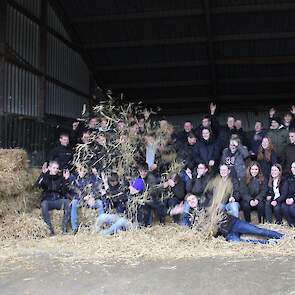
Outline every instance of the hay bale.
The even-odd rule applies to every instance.
[[[45,224],[37,212],[33,212],[31,213],[23,213],[15,215],[10,214],[1,219],[0,224],[1,224],[0,229],[0,240],[15,239],[34,239],[43,238],[48,236],[48,230]]]
[[[28,168],[28,157],[26,151],[22,149],[0,149],[0,171],[5,172],[11,172],[20,171],[25,169]]]

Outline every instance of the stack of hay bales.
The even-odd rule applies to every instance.
[[[40,204],[40,192],[33,189],[33,185],[40,171],[37,169],[29,169],[27,153],[21,149],[0,149],[0,233],[0,239],[26,237],[42,237],[48,234],[40,217],[40,209],[37,213],[34,209],[38,208]]]

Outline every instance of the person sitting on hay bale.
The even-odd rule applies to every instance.
[[[64,210],[64,214],[61,229],[62,227],[62,233],[65,234],[67,230],[67,224],[69,220],[69,206],[70,202],[67,198],[66,195],[68,191],[69,182],[69,178],[70,174],[68,170],[63,171],[63,175],[59,174],[59,164],[55,161],[51,161],[47,167],[47,163],[43,163],[42,172],[36,181],[35,186],[43,190],[42,195],[41,208],[42,216],[50,231],[50,235],[54,235],[54,230],[50,218],[49,211],[54,209],[59,210]]]
[[[95,198],[97,195],[98,187],[101,182],[101,180],[96,169],[92,169],[92,174],[87,174],[86,169],[79,169],[77,177],[74,175],[70,177],[71,184],[71,189],[70,194],[72,198],[71,205],[71,221],[72,233],[76,234],[78,230],[77,213],[79,207],[83,206],[83,205],[92,209],[98,209],[98,215],[103,214],[104,212],[104,205],[102,200]]]
[[[129,226],[129,223],[126,217],[127,216],[122,215],[117,212],[115,213],[117,214],[112,214],[106,213],[102,214],[97,218],[96,225],[96,229],[98,232],[101,231],[101,234],[105,236],[109,236],[120,231],[124,230],[128,230]],[[141,192],[144,188],[144,183],[142,179],[138,178],[130,182],[129,191],[130,196],[129,197],[130,199]],[[101,230],[104,225],[110,226],[107,229]]]

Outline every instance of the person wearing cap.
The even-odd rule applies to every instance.
[[[96,228],[97,232],[101,232],[101,234],[105,236],[109,236],[121,231],[128,230],[130,226],[130,222],[128,221],[126,212],[123,213],[125,214],[119,214],[119,211],[114,214],[106,213],[102,214],[97,218],[96,223]],[[144,182],[142,178],[136,178],[130,182],[128,199],[130,199],[144,190],[145,186]],[[102,229],[103,225],[109,226],[109,227],[103,230]]]
[[[270,137],[275,151],[278,157],[280,163],[282,161],[284,154],[285,149],[288,143],[288,130],[284,128],[279,117],[274,115],[271,119],[271,125],[269,130],[267,134],[268,137]]]

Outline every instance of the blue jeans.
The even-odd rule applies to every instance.
[[[102,231],[102,235],[109,236],[120,231],[126,230],[130,227],[129,226],[127,219],[118,215],[114,214],[109,214],[106,213],[99,215],[96,222],[96,231],[100,231],[102,226],[105,224],[110,226],[109,228]]]
[[[190,207],[187,201],[185,201],[183,207],[183,211],[182,220],[181,224],[185,226],[190,226],[191,223],[189,219],[190,219],[190,213],[189,215]]]
[[[268,244],[270,240],[262,240],[242,239],[240,238],[241,234],[257,235],[258,236],[265,237],[273,239],[279,239],[283,237],[283,234],[282,234],[278,232],[258,227],[247,222],[242,220],[237,220],[232,229],[230,233],[226,236],[226,240],[228,241],[235,242],[241,242],[255,244]]]
[[[230,202],[226,204],[221,204],[221,209],[225,209],[227,213],[238,218],[239,216],[239,210],[240,206],[238,202]]]
[[[78,227],[77,218],[78,213],[77,212],[79,207],[81,206],[78,199],[73,199],[71,203],[71,226],[73,231],[77,230]],[[104,213],[104,206],[102,201],[98,199],[97,201],[96,199],[94,206],[89,208],[95,209],[98,209],[98,216]]]

